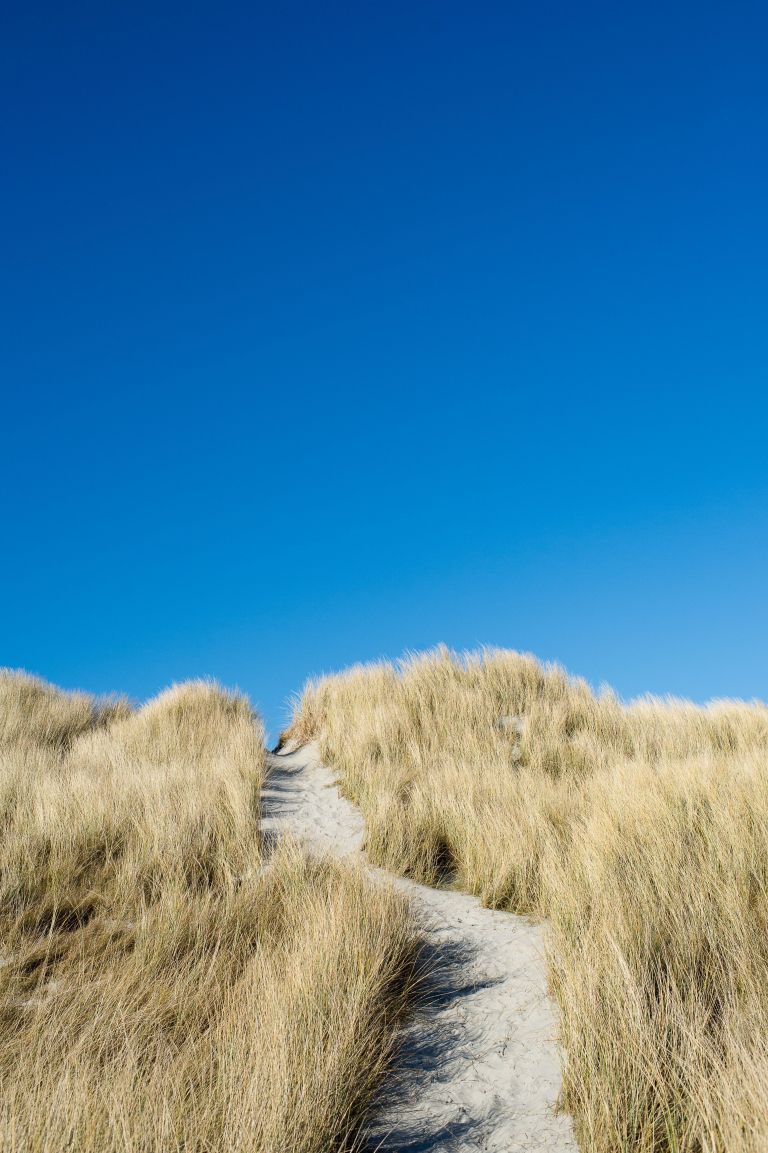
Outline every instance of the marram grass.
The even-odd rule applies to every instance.
[[[265,770],[263,730],[245,698],[208,683],[178,685],[135,712],[124,702],[67,694],[21,673],[0,672],[0,802],[4,829],[0,847],[0,1147],[4,1153],[318,1153],[355,1147],[392,1056],[400,1019],[413,986],[418,945],[405,899],[351,867],[314,857],[285,840],[264,867],[259,838],[259,796]]]
[[[573,1112],[581,1147],[591,1153],[762,1153],[768,1148],[768,710],[763,704],[720,701],[701,708],[685,701],[645,698],[626,706],[607,690],[596,695],[584,682],[515,652],[496,651],[460,656],[443,649],[393,665],[376,663],[309,683],[298,703],[287,737],[319,740],[322,757],[339,772],[342,788],[365,814],[368,854],[379,864],[429,883],[447,881],[481,897],[489,905],[548,918],[550,981],[560,1007],[565,1063],[564,1104]]]

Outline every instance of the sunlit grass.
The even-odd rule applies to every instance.
[[[287,839],[263,862],[259,834],[259,797],[265,771],[263,730],[245,698],[203,682],[177,686],[140,709],[61,692],[18,673],[0,673],[0,800],[4,830],[0,846],[0,1146],[7,1151],[221,1151],[225,1153],[321,1153],[354,1145],[392,1057],[398,1026],[413,984],[418,945],[404,898],[352,867],[314,858]]]
[[[375,862],[430,883],[450,881],[496,907],[548,917],[551,923],[549,956],[552,988],[559,1002],[566,1057],[564,1101],[574,1114],[582,1148],[599,1152],[757,1153],[768,1148],[768,709],[759,703],[717,702],[702,708],[683,701],[646,699],[625,706],[609,691],[596,694],[584,683],[517,653],[493,651],[463,658],[441,650],[400,664],[363,666],[307,685],[287,735],[301,741],[318,737],[323,758],[339,771],[342,788],[365,813],[368,853]]]

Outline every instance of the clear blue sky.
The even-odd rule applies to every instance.
[[[14,6],[0,40],[2,295],[0,450],[0,663],[26,667],[68,687],[125,690],[141,700],[174,679],[209,674],[248,690],[276,732],[286,697],[308,674],[443,641],[460,648],[485,642],[531,650],[624,693],[768,696],[768,68],[768,13],[763,3],[469,3],[304,4],[86,3]]]

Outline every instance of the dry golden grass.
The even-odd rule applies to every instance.
[[[0,793],[4,834],[0,846],[0,1148],[11,1153],[189,1151],[204,1153],[317,1153],[352,1147],[392,1055],[397,1027],[414,979],[417,945],[404,899],[350,867],[312,858],[287,840],[263,863],[259,843],[259,796],[265,765],[262,728],[243,697],[202,682],[174,687],[134,713],[123,703],[63,693],[30,677],[0,672]]]
[[[307,685],[287,735],[299,741],[318,737],[322,756],[340,772],[342,787],[365,814],[368,852],[376,862],[429,883],[449,879],[495,906],[549,917],[551,986],[559,1001],[566,1054],[564,1101],[574,1114],[581,1146],[595,1153],[763,1153],[768,1147],[768,709],[760,703],[717,702],[702,708],[683,701],[644,699],[625,706],[608,690],[596,696],[585,683],[514,652],[492,651],[461,658],[443,649],[399,664],[360,667]]]

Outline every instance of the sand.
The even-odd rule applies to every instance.
[[[561,1079],[556,1010],[547,994],[541,927],[515,915],[482,908],[476,899],[451,890],[432,889],[372,869],[372,873],[407,892],[435,959],[434,987],[426,1005],[407,1028],[398,1077],[373,1119],[369,1148],[394,1153],[458,1153],[481,1150],[491,1153],[562,1153],[577,1149],[569,1116],[555,1112]],[[316,848],[344,856],[362,853],[364,826],[360,813],[338,793],[332,773],[321,762],[314,744],[270,757],[270,776],[264,794],[264,828],[268,838],[285,828]]]

